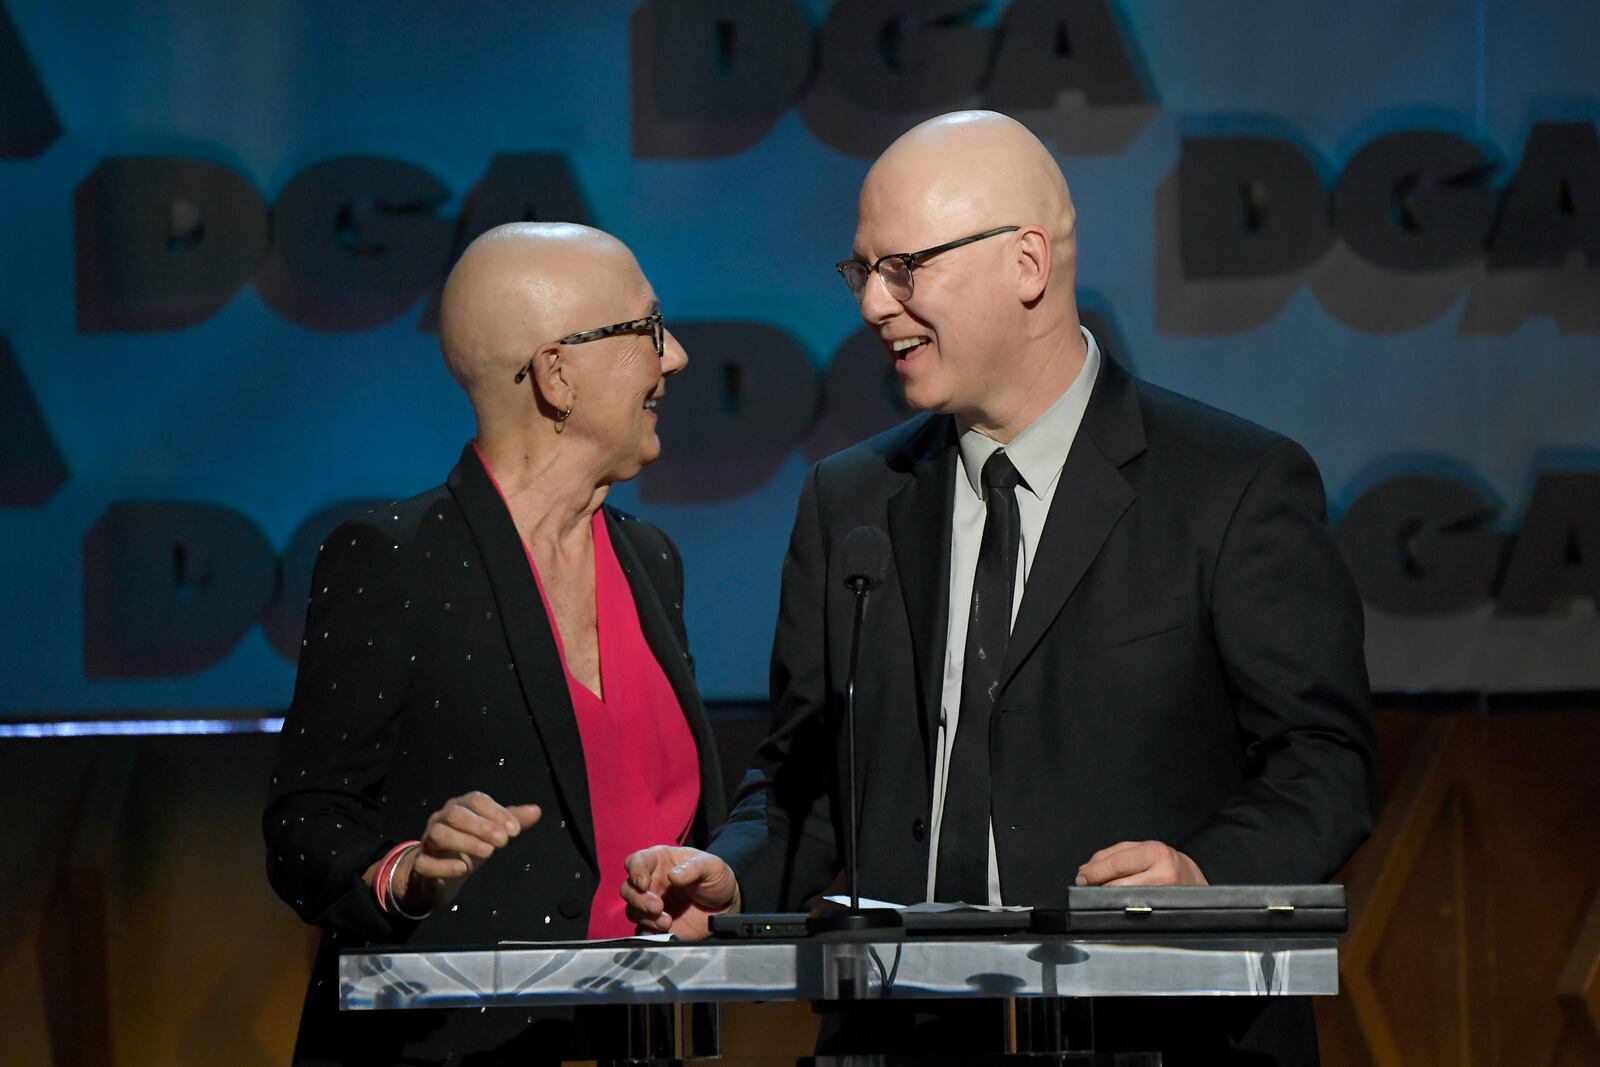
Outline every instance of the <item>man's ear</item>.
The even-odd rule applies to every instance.
[[[1036,227],[1026,227],[1017,234],[1016,251],[1018,268],[1019,298],[1025,304],[1031,304],[1040,298],[1048,286],[1052,270],[1052,246],[1048,235]]]
[[[542,411],[552,417],[573,408],[576,397],[575,389],[568,378],[566,364],[561,347],[554,343],[541,346],[532,356],[532,372],[534,393]]]

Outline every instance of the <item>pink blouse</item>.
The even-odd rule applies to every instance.
[[[677,697],[642,632],[632,592],[614,550],[602,511],[597,510],[591,520],[595,563],[595,590],[602,696],[594,694],[566,668],[565,648],[530,550],[523,544],[562,662],[583,747],[600,878],[592,903],[588,932],[590,939],[633,935],[636,927],[626,919],[619,889],[625,876],[623,862],[629,853],[651,845],[686,841],[699,800],[699,765],[696,745]]]
[[[602,690],[603,700],[567,671],[567,681],[583,744],[601,880],[592,904],[588,936],[594,938],[627,936],[634,932],[634,924],[626,919],[619,888],[625,876],[624,860],[631,852],[655,844],[685,842],[699,801],[699,772],[697,750],[677,697],[644,637],[630,588],[615,554],[603,516],[598,510],[592,520]]]

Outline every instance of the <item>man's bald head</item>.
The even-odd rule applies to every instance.
[[[646,313],[651,290],[630,250],[616,238],[590,227],[566,223],[513,223],[490,229],[471,243],[453,268],[445,286],[440,309],[440,341],[447,367],[471,400],[481,426],[503,408],[526,404],[526,395],[512,389],[512,379],[539,345],[574,332]]]
[[[916,126],[893,143],[873,165],[861,189],[853,258],[864,266],[897,255],[950,246],[910,263],[908,280],[903,264],[894,283],[868,275],[859,293],[862,317],[888,349],[911,408],[952,413],[966,424],[1004,441],[1037,416],[1040,404],[1061,392],[1074,378],[1086,352],[1077,314],[1075,212],[1063,173],[1045,146],[1022,124],[995,112],[971,111],[944,115]]]
[[[1071,251],[1075,244],[1075,213],[1067,183],[1053,156],[1031,131],[1010,117],[991,111],[967,111],[948,114],[925,121],[898,138],[875,162],[862,187],[860,206],[862,218],[901,215],[951,238],[1001,225],[1039,226],[1049,234],[1059,250]]]

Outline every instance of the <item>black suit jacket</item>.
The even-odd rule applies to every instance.
[[[566,1013],[421,1011],[341,1014],[337,1011],[336,952],[372,942],[421,947],[491,945],[503,939],[552,940],[584,938],[596,885],[621,886],[623,871],[598,871],[583,750],[557,647],[512,518],[470,445],[443,486],[338,527],[319,551],[294,697],[285,721],[264,820],[270,882],[304,919],[328,930],[307,992],[295,1062],[431,1062],[478,1053],[493,1063],[504,1054],[536,1059],[585,1050]],[[481,789],[502,804],[539,803],[543,818],[469,877],[453,905],[417,923],[380,910],[360,875],[395,843],[416,837],[445,799]],[[712,732],[694,682],[682,617],[683,581],[679,554],[661,530],[608,508],[604,518],[632,591],[644,635],[672,685],[698,748],[701,795],[690,838],[703,843],[725,812]]]
[[[1013,629],[991,726],[993,820],[1003,900],[1036,906],[1061,900],[1079,865],[1097,850],[1122,840],[1160,839],[1189,854],[1212,883],[1305,883],[1330,878],[1370,830],[1377,785],[1358,596],[1326,528],[1322,485],[1311,459],[1292,440],[1131,378],[1106,357],[1062,473]],[[914,902],[925,898],[934,761],[947,630],[951,507],[958,460],[954,419],[929,415],[819,462],[806,480],[787,557],[772,662],[773,725],[712,848],[731,862],[749,908],[794,907],[835,878],[840,865],[842,752],[837,743],[854,599],[842,582],[839,556],[846,533],[861,524],[884,528],[893,545],[894,565],[868,605],[857,688],[861,891],[876,898]]]

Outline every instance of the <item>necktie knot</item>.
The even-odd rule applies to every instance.
[[[980,474],[985,496],[997,489],[1008,492],[1014,489],[1021,481],[1021,476],[1002,448],[995,451],[985,463]]]

